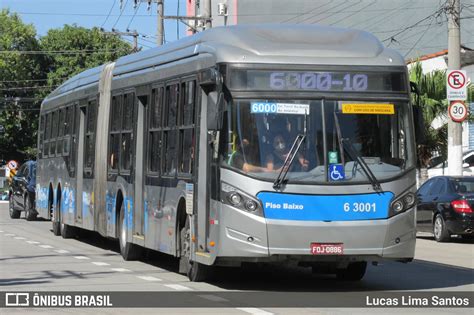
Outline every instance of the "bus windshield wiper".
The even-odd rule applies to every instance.
[[[303,127],[304,134],[298,134],[295,139],[290,149],[282,167],[279,174],[276,179],[273,185],[273,189],[279,189],[283,183],[292,164],[292,163],[298,152],[307,135],[307,113],[305,110],[304,129]]]
[[[361,156],[354,148],[352,144],[348,138],[341,138],[341,142],[345,150],[349,155],[353,161],[357,161],[361,166],[362,169],[371,183],[374,190],[377,191],[382,191],[379,181],[377,179],[365,161]]]
[[[290,149],[282,167],[279,174],[274,183],[273,186],[274,189],[279,189],[284,181],[291,165],[298,152],[301,145],[306,137],[306,135],[304,134],[298,134],[295,139]]]

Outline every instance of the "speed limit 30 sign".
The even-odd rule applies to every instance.
[[[462,122],[466,119],[468,115],[468,111],[466,106],[463,102],[459,101],[452,101],[448,109],[448,112],[451,119],[456,122]]]

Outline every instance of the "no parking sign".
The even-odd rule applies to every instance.
[[[467,86],[468,80],[466,71],[460,70],[451,70],[447,72],[447,100],[467,100]]]

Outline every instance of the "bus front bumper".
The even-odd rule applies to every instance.
[[[388,259],[408,261],[414,258],[416,235],[415,213],[414,208],[390,218],[377,220],[343,221],[333,221],[329,222],[313,221],[271,220],[248,214],[243,211],[227,206],[223,206],[221,214],[220,237],[216,254],[221,257],[262,258],[257,260],[265,261],[265,257],[269,258],[273,256],[304,256],[306,260],[325,260],[330,257],[323,255],[311,255],[311,243],[338,243],[343,245],[343,254],[337,259],[347,256],[358,258],[371,257],[366,260]],[[330,256],[336,259],[336,255]]]

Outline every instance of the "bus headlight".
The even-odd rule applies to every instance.
[[[392,209],[397,213],[403,211],[404,207],[403,202],[400,200],[397,201],[392,204]]]
[[[231,204],[235,206],[240,204],[242,200],[242,198],[240,194],[236,192],[233,192],[228,195],[228,199]]]
[[[244,203],[245,208],[249,211],[255,211],[257,208],[258,207],[257,203],[252,200],[246,200],[245,205]]]
[[[403,200],[406,208],[408,208],[412,207],[415,203],[416,199],[414,194],[413,193],[409,193],[404,196]]]
[[[416,198],[413,192],[406,192],[399,197],[394,201],[391,203],[390,210],[390,217],[396,215],[405,211],[413,207],[416,203]]]
[[[254,196],[252,196],[229,184],[222,182],[221,185],[221,201],[226,204],[239,209],[256,215],[263,216],[263,208],[261,204],[258,199]]]

